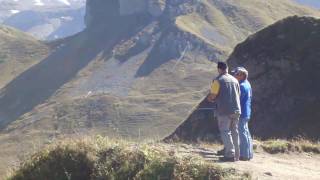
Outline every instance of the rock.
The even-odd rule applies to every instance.
[[[148,2],[148,11],[152,16],[157,17],[161,16],[163,12],[165,9],[166,5],[166,1],[164,0],[151,0],[149,1]]]
[[[314,26],[314,24],[319,24],[320,20],[310,17],[300,17],[294,16],[285,19],[266,28],[248,38],[247,40],[237,46],[227,61],[230,65],[231,69],[238,66],[243,66],[247,68],[249,72],[249,79],[253,88],[253,115],[250,121],[250,127],[253,134],[263,139],[274,138],[292,138],[301,136],[312,139],[319,140],[320,136],[319,132],[320,124],[318,120],[320,117],[320,84],[318,83],[320,75],[320,62],[319,58],[320,46],[320,26]],[[214,126],[213,113],[210,109],[212,105],[203,100],[198,107],[171,135],[165,138],[166,141],[195,141],[199,138],[203,140],[208,140],[208,136],[219,135],[218,128]],[[280,34],[284,38],[278,38]]]
[[[87,1],[85,19],[85,23],[87,27],[91,27],[95,25],[100,24],[101,25],[110,23],[114,19],[118,19],[116,18],[120,16],[120,9],[119,0],[107,0],[109,1],[101,0],[89,0],[91,1]]]
[[[129,15],[137,13],[146,12],[147,12],[147,8],[148,8],[147,4],[147,0],[119,0],[120,6],[120,15]]]
[[[264,174],[269,176],[273,176],[274,175],[270,172],[265,172]]]
[[[263,138],[282,137],[289,138],[301,135],[308,138],[316,139],[320,139],[319,132],[320,124],[318,120],[320,118],[320,114],[318,109],[320,100],[320,86],[318,82],[320,63],[319,56],[320,48],[320,36],[312,32],[320,32],[320,26],[315,26],[320,20],[316,18],[292,16],[272,25],[255,34],[253,38],[249,38],[235,48],[228,61],[232,67],[241,66],[245,66],[248,70],[254,93],[253,110],[253,115],[251,125],[253,133]]]

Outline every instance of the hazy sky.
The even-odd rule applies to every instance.
[[[320,9],[320,0],[296,0],[297,2],[308,5],[312,6],[318,9]]]

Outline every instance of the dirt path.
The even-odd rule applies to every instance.
[[[219,162],[219,156],[215,152],[222,147],[216,146],[210,148],[205,148],[189,145],[180,144],[178,145],[169,145],[170,150],[175,152],[178,156],[199,155],[206,160],[210,162],[216,163],[223,167],[230,168],[234,168],[239,171],[244,172],[249,172],[253,174],[253,179],[272,180],[279,180],[281,179],[286,180],[290,179],[291,180],[320,180],[320,155],[314,155],[305,153],[279,154],[273,155],[260,151],[255,152],[253,160],[249,161],[227,162]]]

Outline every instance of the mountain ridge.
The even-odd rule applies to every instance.
[[[1,73],[0,82],[0,88],[2,88],[21,73],[34,65],[39,62],[50,53],[50,48],[43,43],[37,40],[31,36],[24,33],[13,28],[7,26],[1,25],[0,28],[0,39],[1,43],[0,44],[1,48],[0,53],[0,69]]]
[[[83,18],[85,10],[84,11],[85,0],[74,0],[70,1],[64,0],[48,0],[26,1],[22,1],[2,0],[0,3],[0,23],[16,28],[20,30],[28,33],[32,35],[36,38],[42,40],[53,40],[59,38],[63,38],[70,35],[76,34],[84,29],[84,23]]]

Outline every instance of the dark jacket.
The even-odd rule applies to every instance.
[[[219,92],[216,98],[218,116],[224,116],[234,114],[241,114],[240,97],[240,87],[238,81],[234,77],[227,73],[225,74],[220,75],[215,79],[219,81],[220,87]]]

